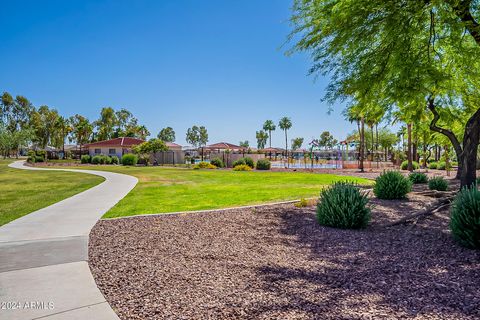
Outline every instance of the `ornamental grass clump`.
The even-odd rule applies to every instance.
[[[429,168],[430,169],[437,169],[438,167],[438,163],[436,162],[431,162],[431,164],[430,162],[428,166]]]
[[[251,167],[245,164],[241,164],[236,166],[232,169],[235,171],[251,171],[252,169]]]
[[[371,211],[368,205],[368,198],[366,193],[361,193],[357,185],[347,182],[336,182],[331,186],[323,190],[320,195],[319,201],[317,205],[317,220],[319,224],[326,226],[345,229],[358,229],[366,227],[370,221]]]
[[[428,184],[430,190],[445,191],[447,191],[448,187],[448,183],[443,177],[439,176],[429,179]]]
[[[418,172],[411,172],[409,176],[409,180],[414,184],[423,184],[428,182],[428,178],[426,174]]]
[[[476,187],[465,188],[460,191],[454,200],[451,211],[450,229],[455,240],[463,246],[474,249],[480,249],[480,192]]]
[[[246,165],[245,159],[244,158],[240,158],[233,162],[232,167],[235,167],[241,165]]]
[[[412,187],[412,182],[397,171],[386,171],[376,178],[375,183],[373,190],[376,197],[380,199],[392,200],[395,199],[404,199],[409,192],[411,191]]]
[[[214,165],[208,162],[203,161],[201,162],[200,162],[193,167],[193,169],[214,169],[218,168]]]

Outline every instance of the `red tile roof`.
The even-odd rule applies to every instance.
[[[118,137],[120,138],[116,138],[108,140],[100,141],[84,145],[87,147],[100,146],[113,146],[130,147],[136,145],[138,145],[146,141],[143,141],[145,140],[129,137]]]

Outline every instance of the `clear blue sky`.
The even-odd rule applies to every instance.
[[[185,144],[185,130],[194,124],[207,126],[211,143],[222,141],[237,143],[241,140],[249,140],[251,145],[256,146],[255,132],[267,118],[277,121],[283,116],[290,116],[294,124],[288,137],[304,137],[306,141],[326,130],[330,131],[341,140],[355,127],[342,119],[340,105],[336,106],[333,114],[327,116],[328,106],[321,100],[327,80],[322,78],[316,80],[307,74],[310,63],[308,55],[299,54],[287,58],[284,53],[287,47],[282,47],[290,30],[288,21],[292,0],[194,1],[171,0],[157,1],[3,1],[0,13],[0,91],[24,95],[37,106],[45,104],[68,116],[79,113],[93,120],[97,118],[101,107],[128,108],[155,136],[162,127],[171,126],[176,130],[178,143]],[[283,134],[278,130],[273,135],[273,145],[284,146]]]

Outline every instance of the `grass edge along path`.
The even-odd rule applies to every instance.
[[[239,172],[228,170],[199,170],[153,167],[92,166],[78,168],[108,171],[132,175],[139,179],[137,186],[102,217],[104,219],[128,216],[221,209],[230,208],[240,206],[266,204],[274,202],[294,200],[319,196],[320,190],[336,181],[349,181],[361,184],[372,184],[371,180],[356,177],[314,173],[259,171]]]
[[[0,226],[8,223],[21,217],[75,195],[102,183],[105,179],[99,176],[88,174],[57,171],[36,171],[16,169],[8,167],[8,164],[17,160],[0,160]]]

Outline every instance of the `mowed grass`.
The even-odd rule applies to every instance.
[[[139,178],[139,182],[133,190],[113,208],[105,214],[103,218],[110,218],[143,214],[163,213],[184,211],[214,209],[271,202],[283,200],[292,200],[304,197],[317,197],[322,188],[336,181],[351,181],[363,184],[370,184],[371,180],[327,174],[321,174],[290,172],[270,172],[264,171],[238,172],[227,170],[197,170],[154,167],[89,166],[90,169],[110,171],[132,175]]]
[[[55,203],[92,187],[104,181],[104,178],[87,174],[77,173],[46,171],[29,171],[9,168],[7,165],[14,160],[0,160],[0,225],[3,225],[22,216]]]

